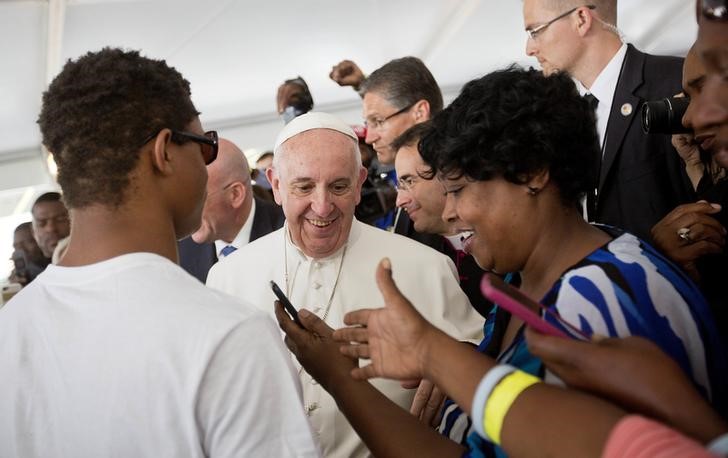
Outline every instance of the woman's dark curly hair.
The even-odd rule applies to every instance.
[[[117,207],[123,203],[130,180],[129,175],[136,165],[143,142],[163,128],[181,130],[199,114],[191,101],[189,84],[180,73],[161,60],[154,60],[140,56],[139,52],[108,48],[95,52],[91,52],[73,61],[68,61],[43,95],[42,107],[38,121],[42,133],[43,143],[53,155],[58,168],[58,182],[63,190],[65,203],[71,208],[80,208],[96,203]]]
[[[443,111],[434,117],[431,130],[424,135],[419,144],[420,154],[436,173],[454,179],[464,176],[476,180],[486,180],[496,177],[502,177],[509,182],[522,184],[538,172],[548,170],[551,182],[556,185],[565,204],[576,204],[594,181],[599,148],[594,115],[588,104],[579,94],[572,80],[564,73],[545,76],[539,71],[512,66],[467,83],[458,97]]]

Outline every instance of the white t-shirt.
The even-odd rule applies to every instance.
[[[86,457],[319,456],[303,411],[296,374],[281,342],[279,331],[270,318],[247,304],[204,287],[171,261],[151,253],[135,253],[87,266],[72,268],[51,266],[0,311],[0,457]]]

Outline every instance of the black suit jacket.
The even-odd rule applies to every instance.
[[[208,271],[218,260],[214,243],[198,244],[193,241],[190,236],[178,242],[179,262],[181,267],[205,284]],[[250,242],[282,227],[285,219],[281,207],[273,203],[255,198],[256,207],[251,230]]]
[[[682,58],[647,55],[629,44],[616,89],[608,122],[599,179],[595,213],[589,215],[590,220],[619,227],[650,241],[650,228],[676,206],[692,200],[693,195],[682,161],[670,143],[671,139],[668,135],[644,134],[641,124],[641,108],[645,102],[673,96],[681,91]],[[633,108],[626,117],[621,110],[627,103]]]

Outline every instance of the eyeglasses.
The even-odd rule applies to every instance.
[[[572,13],[580,8],[585,7],[592,10],[597,7],[594,5],[584,5],[577,7],[573,8],[549,21],[533,28],[528,28],[525,30],[531,39],[535,40],[540,33],[552,24],[557,21],[568,16]]]
[[[209,165],[216,159],[218,152],[218,135],[216,131],[209,131],[205,132],[204,136],[184,131],[178,131],[172,130],[171,134],[171,138],[175,143],[182,144],[188,141],[192,141],[198,143],[200,146],[202,155],[205,165]],[[149,136],[142,144],[146,144],[158,135],[159,131]]]
[[[414,103],[399,110],[394,113],[382,118],[377,118],[369,120],[364,120],[364,126],[368,129],[381,129],[388,120],[407,111],[413,107]]]
[[[395,185],[396,189],[404,191],[410,191],[413,187],[418,181],[417,177],[411,175],[407,175],[398,179]]]
[[[702,0],[702,13],[705,18],[710,20],[719,21],[728,21],[728,5],[726,0]]]

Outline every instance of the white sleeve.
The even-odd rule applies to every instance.
[[[196,417],[203,448],[207,456],[220,457],[259,456],[264,457],[317,457],[321,455],[314,441],[309,424],[303,410],[299,382],[287,351],[282,343],[280,333],[270,318],[261,313],[257,313],[237,326],[223,339],[213,355],[201,380],[197,395]]]

